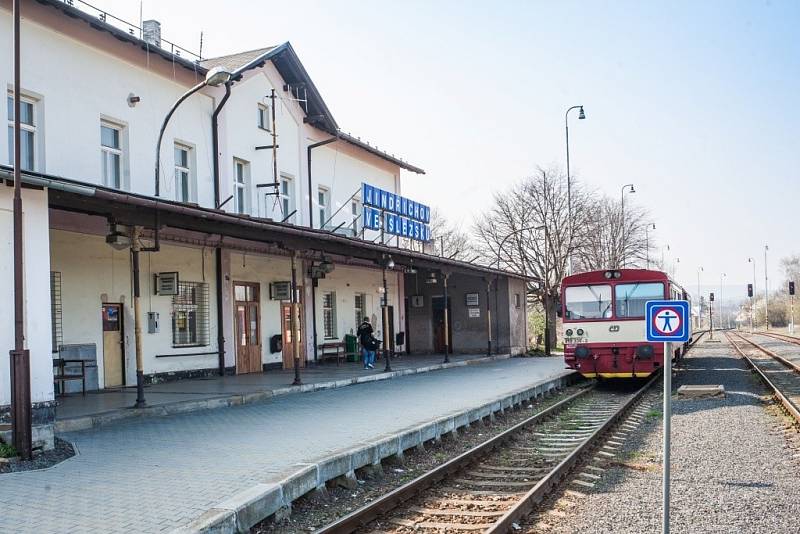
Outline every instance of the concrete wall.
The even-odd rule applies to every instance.
[[[140,253],[141,309],[143,325],[142,342],[145,374],[152,374],[218,367],[217,354],[159,357],[155,355],[172,355],[217,352],[215,285],[213,249],[176,245],[162,242],[160,253]],[[62,284],[64,344],[96,344],[99,384],[103,388],[103,337],[100,310],[103,302],[123,303],[125,332],[124,340],[127,385],[135,384],[135,349],[133,331],[132,290],[130,256],[129,250],[118,251],[106,244],[103,236],[60,230],[50,230],[50,255],[52,259],[52,270],[61,272]],[[178,271],[180,281],[204,282],[208,284],[209,298],[209,344],[201,347],[176,348],[172,346],[172,296],[154,295],[154,273]],[[160,332],[151,334],[147,332],[147,312],[160,313]]]
[[[45,191],[23,189],[23,228],[25,336],[25,346],[30,350],[31,372],[31,399],[34,404],[53,400],[50,294],[50,263],[48,251],[48,215]],[[0,406],[10,404],[10,386],[9,351],[14,348],[13,226],[13,188],[0,186],[0,281],[0,379]]]
[[[449,321],[452,332],[452,350],[456,353],[481,353],[487,350],[488,335],[486,311],[486,282],[483,277],[459,274],[451,274],[448,278]],[[526,334],[524,294],[524,281],[500,277],[497,281],[493,277],[489,300],[492,316],[493,351],[516,354],[524,351]],[[434,349],[433,299],[443,297],[444,291],[441,274],[437,273],[437,284],[425,284],[428,273],[421,270],[416,274],[405,275],[405,291],[408,298],[409,338],[412,353],[431,353]],[[466,306],[466,295],[470,293],[478,293],[479,306]],[[413,307],[411,301],[413,295],[423,295],[423,307]],[[514,293],[520,293],[520,307],[516,308],[514,301]],[[475,310],[470,317],[470,308]]]

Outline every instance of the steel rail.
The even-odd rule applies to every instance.
[[[800,365],[793,362],[756,343],[749,339],[745,338],[738,333],[734,333],[737,337],[753,346],[762,352],[777,360],[786,366],[794,370],[795,372],[800,373]],[[786,341],[776,337],[775,339]],[[763,335],[762,333],[757,335]]]
[[[519,431],[536,424],[562,411],[576,400],[594,389],[596,384],[592,385],[573,394],[550,407],[515,425],[507,430],[467,451],[417,478],[379,498],[371,503],[356,510],[334,522],[316,531],[318,534],[341,533],[350,533],[370,523],[454,473],[458,472],[509,441]]]
[[[755,331],[754,334],[757,335],[761,335],[774,338],[779,340],[788,342],[793,344],[800,345],[800,338],[793,336],[785,334],[781,334],[772,332],[759,331]]]
[[[730,336],[734,335],[745,341],[749,341],[741,336],[737,333],[725,333],[730,343],[751,368],[753,368],[772,391],[784,407],[792,416],[796,421],[800,422],[800,408],[793,401],[783,394],[780,390],[768,377],[741,349],[733,340]],[[751,342],[756,348],[768,353],[765,349]]]
[[[530,490],[486,532],[494,534],[506,533],[514,529],[514,524],[529,514],[538,503],[542,501],[551,490],[563,481],[585,454],[594,449],[600,439],[615,425],[632,410],[635,405],[652,385],[657,382],[662,373],[654,373],[644,386],[640,389],[613,414],[578,447],[563,460]]]

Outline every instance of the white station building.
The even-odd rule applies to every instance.
[[[342,131],[289,43],[212,59],[201,59],[162,39],[157,21],[145,21],[143,30],[125,27],[106,14],[89,12],[59,0],[22,1],[22,171],[23,175],[25,340],[31,355],[31,391],[35,425],[46,426],[54,420],[58,394],[80,391],[81,383],[54,384],[56,359],[85,360],[90,391],[136,385],[131,240],[139,235],[140,254],[142,371],[147,382],[226,374],[259,373],[293,367],[290,292],[294,255],[299,299],[301,366],[318,362],[322,343],[342,342],[367,315],[380,337],[385,270],[393,350],[409,354],[442,352],[485,353],[490,339],[495,353],[519,353],[526,350],[525,280],[515,274],[426,254],[422,243],[364,227],[362,183],[401,196],[404,173],[424,174],[424,170]],[[13,256],[12,252],[13,142],[12,16],[9,2],[1,2],[0,17],[0,80],[6,88],[6,127],[0,132],[0,301],[0,349],[13,349]],[[155,146],[166,115],[180,97],[204,80],[215,66],[233,75],[227,84],[202,87],[178,106],[162,135],[156,196]],[[0,356],[0,431],[8,422],[11,402],[9,358]],[[449,340],[444,339],[444,307],[449,310]]]

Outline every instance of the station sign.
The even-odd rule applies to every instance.
[[[363,223],[365,228],[376,230],[382,229],[390,234],[421,241],[430,241],[432,237],[430,229],[430,208],[423,204],[362,182]]]
[[[647,341],[656,342],[685,342],[689,340],[689,324],[690,318],[688,301],[676,300],[656,300],[646,302],[646,335]]]

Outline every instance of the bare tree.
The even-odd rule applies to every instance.
[[[433,239],[431,243],[431,253],[448,258],[468,261],[474,258],[476,254],[471,242],[471,236],[460,227],[462,226],[453,224],[445,218],[438,208],[434,208],[431,212],[431,217],[430,226]]]
[[[569,254],[576,254],[587,234],[583,231],[588,213],[586,195],[577,182],[572,185],[572,212],[574,224],[574,235],[570,237],[567,203],[567,190],[566,177],[557,170],[539,168],[536,174],[525,179],[508,191],[495,194],[492,206],[475,222],[476,249],[481,252],[483,263],[523,274],[533,278],[528,284],[528,293],[547,308],[552,343],[555,339],[555,325],[560,283],[566,271]]]
[[[578,250],[578,270],[583,271],[600,270],[627,267],[645,267],[648,245],[645,232],[647,212],[638,206],[627,206],[624,213],[624,222],[621,202],[602,196],[588,208],[589,216],[582,230],[581,245]]]

